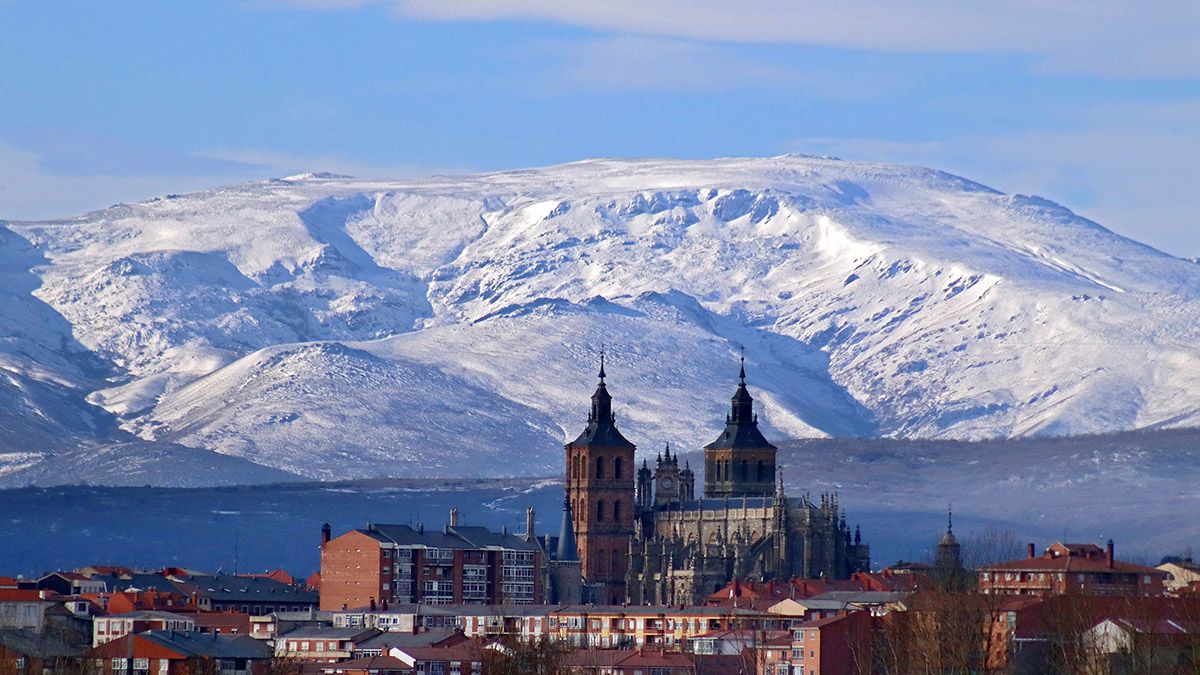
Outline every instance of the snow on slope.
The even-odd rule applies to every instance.
[[[752,384],[773,437],[882,435],[904,438],[974,438],[1087,433],[1200,423],[1200,267],[1132,242],[1043,199],[1004,194],[933,170],[790,156],[706,161],[588,161],[543,169],[397,183],[312,174],[123,206],[64,221],[6,224],[46,260],[31,266],[41,283],[25,301],[45,303],[62,315],[74,339],[115,371],[106,382],[85,381],[92,400],[140,437],[205,447],[305,475],[324,477],[535,472],[557,468],[560,448],[583,424],[597,349],[607,343],[614,356],[610,382],[628,435],[650,453],[667,441],[688,449],[712,440],[732,389],[737,345],[746,345]],[[29,338],[40,350],[61,351],[49,334]]]

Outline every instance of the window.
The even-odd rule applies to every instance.
[[[756,473],[756,481],[761,482],[765,479],[765,464],[762,460],[758,460],[757,464]]]
[[[619,457],[614,459],[614,474],[613,478],[619,481],[622,477],[622,459]]]
[[[613,501],[613,520],[620,523],[621,515],[621,503],[618,501]]]
[[[604,461],[603,457],[597,457],[595,465],[595,479],[604,479]]]
[[[604,500],[598,500],[596,508],[596,522],[603,522],[605,518],[605,504]]]

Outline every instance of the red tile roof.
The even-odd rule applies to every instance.
[[[1015,560],[991,565],[979,568],[983,572],[1006,571],[1029,571],[1042,572],[1047,571],[1109,573],[1131,573],[1153,575],[1165,578],[1166,572],[1154,568],[1137,565],[1116,560],[1110,568],[1107,560],[1072,556],[1044,557]]]
[[[622,669],[633,668],[654,668],[658,667],[673,668],[692,668],[695,664],[694,655],[656,650],[640,649],[613,665]]]
[[[35,589],[0,589],[0,601],[26,601],[39,600],[43,599],[41,596],[42,591]]]

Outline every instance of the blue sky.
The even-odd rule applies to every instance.
[[[988,3],[765,0],[605,0],[275,0],[119,2],[0,2],[0,219],[57,217],[170,192],[317,169],[377,177],[516,168],[601,156],[707,157],[795,152],[935,166],[1007,191],[1046,196],[1127,235],[1178,255],[1200,256],[1200,2],[1156,3],[1152,11],[1131,3],[994,0]]]

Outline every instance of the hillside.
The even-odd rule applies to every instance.
[[[310,175],[155,199],[54,222],[0,222],[2,411],[0,468],[10,484],[32,468],[24,453],[137,440],[215,451],[293,474],[324,479],[391,476],[541,475],[558,469],[562,442],[582,427],[601,345],[612,355],[609,382],[625,434],[652,454],[663,444],[696,449],[717,432],[733,387],[740,345],[770,438],[841,437],[972,439],[1073,435],[1200,425],[1200,266],[1125,239],[1051,202],[1002,193],[958,177],[926,169],[788,156],[767,159],[588,161],[535,170],[393,182]]]

